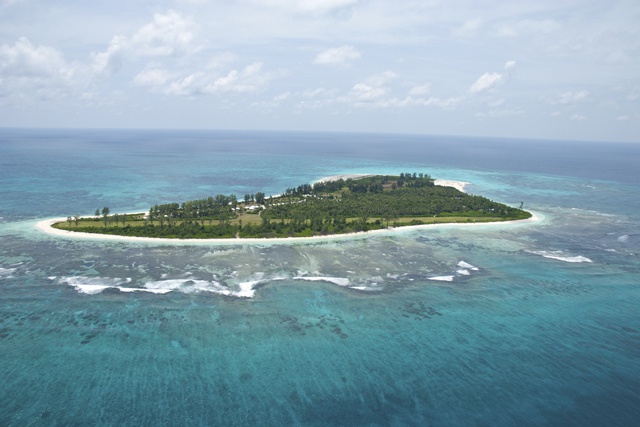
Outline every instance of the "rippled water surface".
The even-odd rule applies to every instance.
[[[640,221],[639,145],[625,144],[472,139],[388,135],[207,132],[1,130],[0,141],[0,425],[615,425],[634,425],[640,417],[640,316]],[[433,227],[314,242],[240,244],[101,241],[50,236],[34,228],[45,218],[86,214],[108,205],[112,212],[146,210],[155,203],[178,202],[223,193],[279,193],[285,188],[340,173],[395,173],[416,171],[440,178],[471,182],[466,191],[535,211],[542,219],[534,223]]]

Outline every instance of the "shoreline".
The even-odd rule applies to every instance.
[[[375,176],[372,174],[341,174],[337,175],[334,175],[322,178],[313,183],[320,183],[325,182],[336,181],[342,179],[346,180],[349,179],[362,178],[371,176]],[[471,183],[468,182],[452,180],[438,179],[434,179],[434,185],[439,186],[447,186],[455,188],[461,192],[465,192],[465,187]]]
[[[38,221],[35,225],[36,229],[48,235],[59,237],[100,241],[115,241],[137,243],[159,243],[185,245],[200,244],[232,245],[274,243],[278,244],[286,244],[309,243],[340,240],[372,236],[385,233],[390,234],[402,231],[410,231],[420,229],[451,227],[456,227],[508,225],[513,225],[538,222],[544,219],[541,215],[531,211],[532,218],[518,220],[469,223],[463,222],[412,225],[380,229],[361,232],[305,237],[250,238],[198,239],[188,239],[127,236],[79,232],[57,229],[52,227],[53,223],[63,221],[67,218],[54,218]],[[468,182],[451,180],[435,179],[434,184],[440,186],[449,186],[464,192]],[[315,182],[325,182],[344,179],[368,176],[372,174],[341,174],[323,178]]]
[[[184,245],[199,244],[234,245],[274,243],[281,244],[309,243],[339,240],[372,236],[378,234],[391,234],[403,231],[409,231],[421,229],[452,227],[472,227],[504,225],[519,225],[540,222],[544,217],[532,211],[532,218],[518,220],[469,223],[464,222],[460,223],[455,222],[447,223],[411,225],[353,233],[326,235],[322,236],[274,238],[239,238],[217,239],[187,239],[127,236],[78,232],[56,229],[51,226],[55,222],[64,221],[66,218],[55,218],[38,221],[35,225],[36,229],[48,235],[73,239],[79,239],[101,241],[115,241],[137,243],[159,243]]]

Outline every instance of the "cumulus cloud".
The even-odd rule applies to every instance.
[[[473,84],[470,88],[470,92],[476,94],[484,92],[493,88],[502,80],[502,75],[498,73],[492,72],[494,73],[486,73],[479,77]]]
[[[360,58],[361,56],[360,52],[356,50],[353,46],[347,45],[338,47],[331,48],[320,53],[315,57],[314,63],[324,65],[330,65],[347,66],[353,61]]]
[[[342,101],[348,103],[357,105],[362,104],[378,102],[388,93],[391,91],[387,84],[398,77],[393,71],[387,71],[383,73],[371,76],[363,82],[357,83],[352,87],[347,96],[342,98]]]
[[[105,73],[112,74],[120,70],[124,62],[124,56],[128,48],[129,44],[126,38],[122,36],[114,36],[112,39],[106,51],[102,52],[94,53],[91,55],[93,70],[99,74]]]
[[[197,36],[196,34],[197,26],[193,19],[185,17],[176,11],[170,10],[166,14],[154,13],[153,21],[140,28],[133,36],[131,40],[133,48],[140,54],[151,56],[160,56],[177,55],[194,52],[200,48],[196,40]]]
[[[510,70],[516,67],[516,61],[514,60],[508,60],[505,64],[504,68],[507,70]]]
[[[575,121],[582,121],[586,120],[586,117],[584,115],[578,114],[573,114],[570,118],[570,120]]]
[[[184,55],[195,52],[202,47],[197,40],[197,26],[191,18],[184,17],[180,13],[170,10],[165,14],[155,13],[152,22],[145,24],[130,37],[120,35],[114,36],[105,51],[91,54],[94,70],[98,73],[105,73],[112,74],[119,71],[127,58],[144,57],[160,57]]]
[[[5,96],[18,95],[24,100],[29,99],[51,99],[56,96],[61,97],[72,92],[83,85],[86,81],[82,67],[76,63],[68,63],[57,49],[46,46],[35,46],[25,37],[21,37],[13,45],[7,44],[0,45],[0,87]]]
[[[25,37],[21,37],[13,46],[5,44],[0,45],[0,71],[3,76],[42,77],[53,77],[67,74],[70,70],[61,53],[57,50],[53,48],[45,46],[35,46]]]
[[[142,71],[135,76],[133,80],[134,84],[141,86],[149,86],[153,87],[160,86],[164,85],[172,76],[168,71],[163,69],[157,68],[151,68]]]

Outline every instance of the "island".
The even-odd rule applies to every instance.
[[[322,180],[312,184],[304,184],[286,189],[282,194],[268,197],[262,192],[246,194],[241,198],[234,194],[226,195],[220,194],[206,198],[178,203],[166,203],[153,206],[145,213],[111,213],[109,207],[98,209],[92,217],[70,216],[64,221],[54,222],[51,226],[56,229],[75,232],[138,237],[180,239],[241,239],[327,236],[407,226],[444,223],[471,223],[521,220],[531,218],[532,214],[522,209],[522,203],[516,208],[475,195],[471,195],[450,186],[435,185],[435,181],[430,175],[422,173],[402,173],[398,175],[371,175]]]

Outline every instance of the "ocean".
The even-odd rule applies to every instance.
[[[88,130],[1,129],[0,134],[0,426],[100,425],[349,426],[553,425],[637,426],[640,408],[640,144],[607,142],[555,141],[379,134],[215,131]],[[398,174],[402,172],[427,173],[436,178],[469,182],[465,191],[535,212],[539,222],[431,227],[320,241],[237,243],[131,242],[55,237],[36,229],[36,224],[45,219],[90,214],[107,205],[112,213],[144,211],[156,204],[191,200],[220,194],[281,193],[284,189],[339,174]]]

